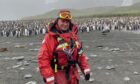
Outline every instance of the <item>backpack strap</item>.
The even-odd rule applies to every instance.
[[[62,67],[59,65],[58,54],[58,52],[64,52],[67,58],[68,62],[67,66],[65,68],[66,77],[69,81],[69,74],[70,70],[69,72],[71,66],[74,65],[75,67],[78,62],[79,56],[77,56],[76,61],[73,61],[72,58],[72,53],[69,53],[64,47],[64,50],[58,51],[56,51],[57,46],[54,48],[53,56],[52,65],[53,70],[54,68],[54,72],[57,72],[58,68]],[[56,36],[56,38],[59,44],[57,45],[61,44],[65,43],[64,42],[64,39],[60,38],[62,37]],[[75,47],[74,43],[75,45],[75,41],[71,39],[70,43],[68,44],[70,44],[70,48],[74,48]]]

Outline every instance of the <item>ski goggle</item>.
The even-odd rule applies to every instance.
[[[68,12],[62,12],[60,13],[59,14],[59,18],[71,20],[72,18],[71,14]]]

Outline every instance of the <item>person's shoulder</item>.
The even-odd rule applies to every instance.
[[[54,22],[50,22],[48,26],[51,27],[54,25]]]
[[[78,24],[74,23],[71,23],[72,27],[78,27]]]
[[[52,28],[54,24],[54,22],[49,22],[47,26],[47,27],[49,31],[51,27]]]
[[[78,32],[78,28],[77,24],[71,23],[72,29],[71,28],[72,32],[74,32],[76,35]]]
[[[47,43],[50,42],[48,43],[52,42],[53,38],[54,38],[51,34],[47,33],[44,37],[44,39]]]

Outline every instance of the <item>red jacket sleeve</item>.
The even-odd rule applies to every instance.
[[[47,79],[48,77],[48,80],[52,81],[50,80],[54,79],[54,74],[52,69],[50,65],[50,64],[52,57],[52,52],[51,54],[52,50],[51,52],[50,40],[51,40],[49,36],[50,35],[46,35],[43,41],[42,42],[41,48],[40,48],[38,56],[38,64],[40,72],[43,77],[43,78]]]
[[[90,73],[90,69],[88,64],[86,58],[85,54],[81,54],[79,57],[79,66],[83,74],[85,74]]]
[[[84,74],[90,73],[90,68],[87,61],[86,56],[83,52],[82,44],[79,38],[78,39],[78,40],[80,44],[79,47],[80,45],[79,49],[80,47],[80,51],[77,52],[79,53],[80,52],[82,54],[79,54],[79,60],[78,58],[79,64],[79,66],[81,70]]]

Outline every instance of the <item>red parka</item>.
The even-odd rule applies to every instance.
[[[46,83],[47,84],[53,84],[54,82],[58,84],[77,84],[77,80],[79,80],[78,69],[77,70],[77,65],[79,66],[81,70],[84,75],[90,72],[89,66],[88,66],[85,54],[81,51],[78,51],[78,49],[82,46],[79,39],[78,40],[77,31],[78,31],[76,25],[72,25],[70,29],[70,32],[62,33],[60,33],[56,32],[56,28],[54,27],[49,27],[49,31],[48,32],[45,36],[40,49],[38,56],[38,63],[40,72],[44,79],[45,79]],[[78,58],[78,64],[77,62],[76,67],[72,66],[70,67],[69,74],[69,79],[70,80],[66,79],[66,76],[65,69],[63,70],[59,70],[58,68],[57,72],[54,71],[54,67],[53,69],[51,63],[54,58],[54,54],[53,53],[57,51],[62,50],[65,48],[69,50],[70,49],[69,46],[70,39],[73,39],[74,41],[75,46],[72,53],[72,60],[77,61],[77,56]],[[68,60],[65,53],[61,52],[58,52],[58,66],[56,67],[64,66],[64,67],[68,64]],[[61,45],[58,41],[58,38],[60,38],[64,40],[64,41]],[[78,54],[79,53],[81,54]]]

